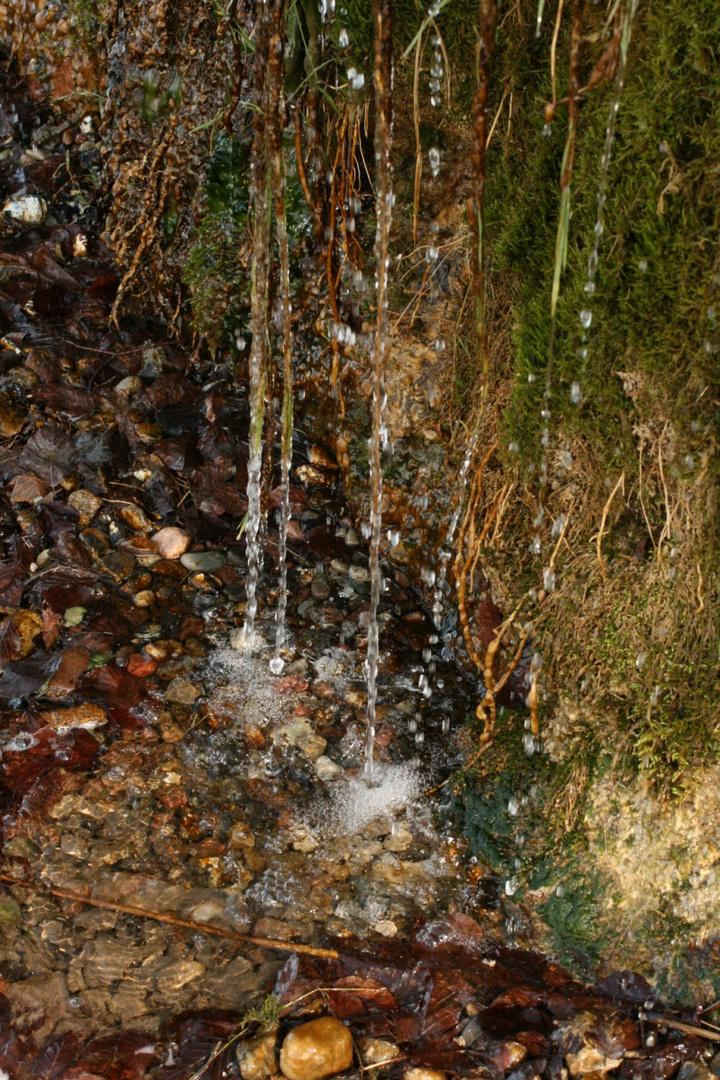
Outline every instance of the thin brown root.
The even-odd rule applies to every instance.
[[[600,567],[603,578],[607,579],[607,568],[602,553],[601,547],[609,512],[615,496],[619,490],[625,491],[625,472],[624,469],[620,476],[606,502],[603,510],[600,528],[596,538],[596,546],[598,563]]]
[[[0,873],[0,880],[7,884],[28,889],[37,893],[54,897],[85,905],[164,923],[203,934],[210,934],[268,949],[299,953],[321,958],[338,959],[339,955],[336,950],[320,948],[300,943],[285,942],[261,937],[257,937],[203,923],[182,919],[171,914],[148,910],[138,906],[102,900],[86,896],[67,890],[59,889],[16,878],[5,873]]]

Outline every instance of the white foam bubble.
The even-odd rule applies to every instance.
[[[323,830],[330,836],[346,836],[359,834],[377,817],[392,818],[410,809],[420,798],[423,788],[423,780],[417,768],[413,764],[389,765],[376,762],[373,773],[378,785],[369,788],[359,776],[338,781],[333,787],[327,812],[323,814],[324,822]]]

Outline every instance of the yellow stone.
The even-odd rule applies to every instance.
[[[347,1069],[353,1062],[353,1046],[350,1031],[336,1018],[325,1016],[301,1025],[290,1032],[284,1040],[280,1055],[280,1068],[287,1080],[321,1080]]]

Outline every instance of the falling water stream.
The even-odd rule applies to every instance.
[[[243,641],[245,651],[252,654],[255,644],[255,622],[258,604],[257,593],[263,558],[261,529],[263,518],[261,502],[263,441],[268,354],[268,313],[272,226],[270,188],[268,168],[267,124],[269,89],[269,4],[267,0],[258,7],[254,101],[256,105],[251,165],[251,199],[253,207],[251,293],[251,329],[252,337],[249,359],[250,420],[247,493],[248,507],[245,527],[247,550],[246,608]]]
[[[387,442],[387,433],[384,423],[385,394],[384,371],[388,331],[389,242],[393,200],[391,169],[392,107],[392,32],[390,0],[374,0],[375,46],[374,79],[376,111],[375,137],[376,179],[376,237],[375,242],[377,319],[373,363],[372,426],[369,444],[370,486],[370,562],[371,588],[366,666],[367,672],[367,726],[364,771],[364,779],[369,786],[373,783],[373,765],[375,734],[379,645],[379,627],[378,616],[382,584],[380,553],[382,522],[382,476],[381,453]]]
[[[276,636],[274,654],[270,662],[271,672],[279,674],[284,665],[280,652],[284,642],[287,604],[287,534],[291,514],[290,495],[290,478],[292,459],[293,421],[293,393],[290,282],[286,203],[286,184],[283,148],[284,106],[282,91],[282,80],[279,76],[275,81],[277,89],[277,100],[272,103],[274,107],[270,119],[270,143],[277,240],[280,266],[279,299],[281,308],[283,359],[283,396],[281,430],[281,498],[278,537],[279,590],[276,614]],[[276,21],[274,37],[278,75],[282,74],[284,17]]]

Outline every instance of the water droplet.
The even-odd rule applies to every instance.
[[[519,446],[517,442],[513,440],[508,445],[508,451],[512,453],[518,453],[519,449]]]
[[[685,455],[684,462],[688,469],[693,469],[695,464],[694,460],[694,456],[690,453]]]
[[[278,656],[274,656],[270,661],[269,666],[270,670],[273,674],[278,675],[281,673],[284,667],[284,662],[282,658]]]
[[[578,381],[572,381],[570,392],[570,399],[573,404],[578,404],[584,399],[581,391],[580,385]]]
[[[340,31],[338,39],[338,44],[341,49],[346,49],[349,45],[349,36],[346,28],[344,26]]]
[[[513,896],[517,891],[520,884],[517,875],[507,879],[505,883],[504,890],[507,896]]]
[[[536,380],[536,374],[532,372],[530,372],[527,376],[527,382],[531,384],[535,382]]]
[[[519,808],[519,804],[517,798],[513,797],[509,798],[507,810],[509,816],[514,817],[517,815]]]
[[[595,293],[595,282],[588,280],[583,288],[585,292],[591,295]]]
[[[648,260],[643,258],[638,261],[638,270],[643,274],[647,273],[648,265]]]
[[[590,327],[592,320],[592,312],[588,309],[582,309],[580,313],[580,322],[582,327],[586,329]]]
[[[636,658],[635,665],[638,671],[642,670],[645,665],[647,657],[645,652],[639,652]]]
[[[562,467],[569,470],[572,465],[572,457],[571,453],[568,449],[564,449],[560,455],[560,462]]]

